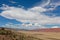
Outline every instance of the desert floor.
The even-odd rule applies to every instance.
[[[60,32],[41,32],[29,31],[17,31],[23,33],[28,36],[31,36],[38,39],[43,40],[60,40]]]

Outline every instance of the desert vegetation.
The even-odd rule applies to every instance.
[[[23,30],[19,31],[13,30],[2,28],[0,30],[0,40],[60,40],[60,32],[46,32],[34,31],[21,31]]]
[[[11,30],[7,30],[3,28],[1,28],[0,31],[0,40],[42,40],[42,39],[34,37],[30,35],[25,34],[25,33],[13,31]]]

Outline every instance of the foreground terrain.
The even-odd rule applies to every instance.
[[[40,40],[60,40],[60,32],[41,32],[29,31],[18,31],[21,32],[27,35],[31,36]]]
[[[2,28],[0,30],[0,40],[60,40],[60,32],[47,32],[35,31],[21,31],[23,30],[19,31],[13,30]]]

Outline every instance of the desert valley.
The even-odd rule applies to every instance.
[[[29,30],[25,31],[23,30],[19,30],[17,31],[12,29],[12,30],[4,28],[0,28],[0,40],[60,40],[60,28],[47,29],[34,30]],[[45,31],[42,31],[43,30]]]

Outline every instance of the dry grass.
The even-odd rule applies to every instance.
[[[34,37],[30,35],[25,34],[25,33],[14,31],[10,30],[0,29],[0,40],[42,40],[42,39]]]

